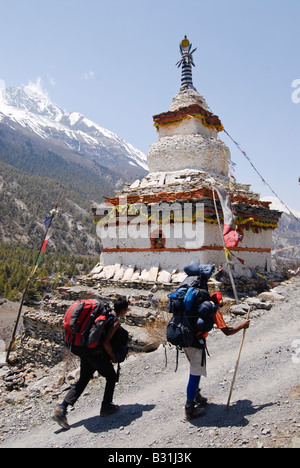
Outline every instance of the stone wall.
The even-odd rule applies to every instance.
[[[157,348],[161,343],[161,333],[158,340],[155,336],[155,320],[167,322],[170,317],[167,311],[168,295],[181,283],[186,275],[177,272],[171,275],[167,272],[151,271],[152,278],[149,271],[147,278],[136,280],[130,279],[129,275],[123,279],[115,280],[110,269],[99,264],[89,275],[79,278],[78,286],[57,288],[55,297],[45,299],[42,308],[24,310],[22,332],[18,339],[15,349],[17,360],[22,365],[27,364],[53,366],[66,358],[68,351],[63,342],[64,331],[62,326],[64,315],[68,308],[75,300],[91,298],[108,301],[110,304],[119,295],[127,296],[131,303],[130,310],[123,321],[123,326],[128,330],[130,339],[129,346],[132,352],[148,352]],[[246,295],[255,295],[270,288],[269,280],[281,282],[282,278],[275,273],[265,275],[265,279],[253,276],[249,269],[245,276],[245,269],[242,276],[234,273],[236,287],[239,294]],[[222,270],[209,280],[208,286],[210,293],[221,291],[228,301],[232,302],[232,287],[226,271]],[[158,281],[159,273],[161,282]]]
[[[26,310],[23,316],[23,326],[21,338],[18,343],[16,349],[19,359],[24,363],[42,364],[48,366],[54,365],[62,361],[66,354],[67,349],[65,347],[63,342],[64,331],[62,325],[63,317],[64,316],[37,310]]]
[[[113,300],[119,295],[129,296],[132,306],[125,319],[122,320],[124,327],[129,331],[129,347],[133,352],[149,351],[156,349],[159,344],[154,342],[148,335],[145,326],[160,317],[160,303],[163,294],[152,292],[146,288],[141,290],[137,288],[133,289],[125,282],[119,284],[103,281],[103,287],[99,288],[99,281],[92,281],[91,287],[86,285],[62,288],[58,288],[58,296],[54,299],[46,300],[42,308],[34,309],[24,309],[22,331],[16,345],[16,351],[19,361],[24,364],[29,363],[40,364],[48,366],[54,365],[62,361],[68,355],[68,350],[64,344],[64,336],[63,321],[64,315],[70,305],[77,299],[93,298],[107,301],[112,305]]]

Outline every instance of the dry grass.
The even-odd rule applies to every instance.
[[[233,301],[224,302],[223,306],[218,310],[220,310],[222,315],[228,315],[230,310],[233,305],[236,305],[236,301],[235,300],[231,300]]]
[[[153,343],[157,343],[158,345],[163,344],[167,344],[166,331],[167,325],[169,320],[166,316],[165,318],[160,316],[153,321],[151,322],[147,322],[144,328],[145,331]]]
[[[156,318],[150,322],[147,322],[144,328],[145,331],[153,343],[157,343],[158,345],[163,344],[167,344],[166,331],[167,325],[171,317],[167,309],[168,301],[167,297],[159,300]]]

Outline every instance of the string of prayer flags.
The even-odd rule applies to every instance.
[[[241,147],[239,143],[234,140],[228,132],[224,129],[224,131],[226,134],[232,141],[233,142],[248,161],[258,175],[262,181],[271,191],[279,200],[288,211],[291,216],[293,216],[300,224],[300,219],[295,216],[294,214],[286,204],[282,201],[278,195],[269,184],[263,177],[253,163],[247,154]]]

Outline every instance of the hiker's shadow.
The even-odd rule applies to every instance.
[[[227,409],[227,405],[221,404],[209,403],[207,407],[207,413],[203,416],[190,421],[190,423],[198,427],[230,427],[234,426],[239,427],[245,427],[250,423],[246,417],[254,414],[262,410],[267,407],[272,406],[277,404],[272,402],[260,405],[253,405],[252,401],[248,400],[239,400]]]
[[[155,405],[127,404],[129,405],[121,405],[120,410],[112,415],[104,417],[100,417],[99,414],[89,418],[80,421],[76,423],[71,425],[71,428],[75,428],[77,427],[84,426],[89,432],[96,433],[106,432],[109,429],[114,429],[127,426],[131,424],[134,420],[141,418],[144,411],[150,411],[154,409]]]

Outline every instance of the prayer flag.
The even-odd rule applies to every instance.
[[[212,187],[217,191],[220,202],[222,207],[224,219],[223,237],[226,248],[233,248],[238,246],[239,238],[238,232],[235,228],[233,215],[231,207],[230,198],[228,193],[225,188],[214,186]]]
[[[35,268],[37,268],[40,264],[43,256],[43,252],[45,252],[48,243],[52,232],[51,223],[54,217],[57,212],[57,210],[52,210],[51,215],[52,216],[46,216],[44,221],[44,225],[47,231],[44,239],[38,256],[35,264]]]
[[[41,252],[44,252],[46,249],[47,243],[48,245],[48,240],[44,240],[43,244],[42,245]]]
[[[46,229],[48,229],[50,227],[51,223],[51,222],[53,218],[52,216],[46,216],[44,222],[43,222]]]

